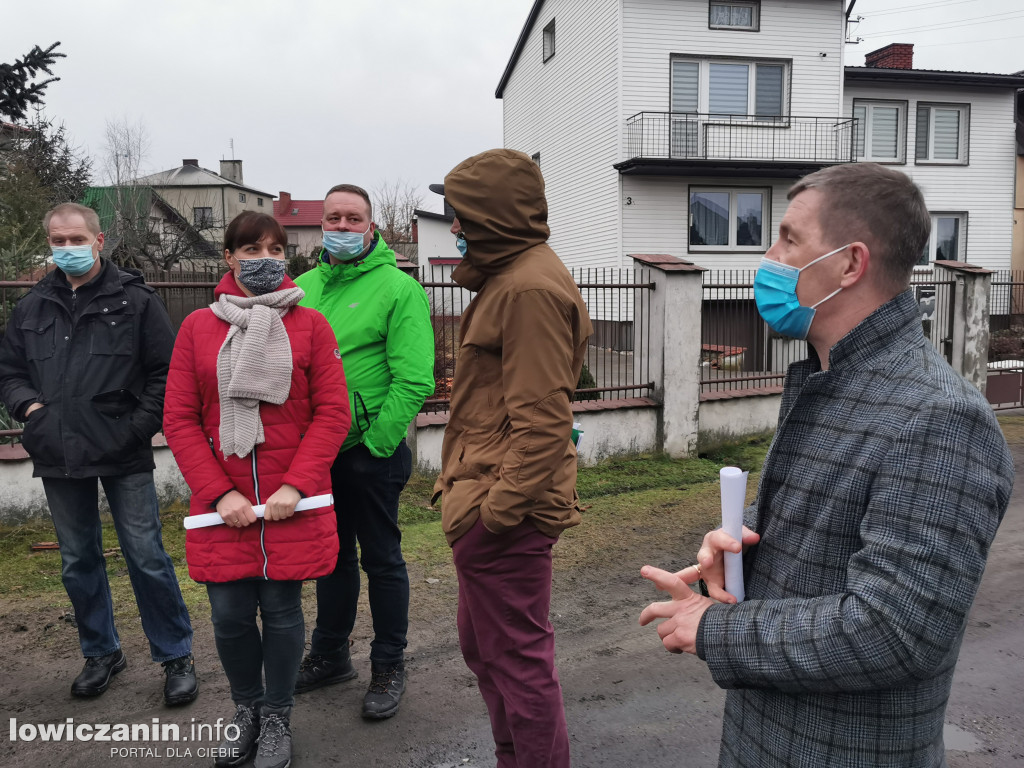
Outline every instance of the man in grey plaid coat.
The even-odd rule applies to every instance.
[[[741,543],[716,530],[706,535],[695,565],[673,574],[647,566],[641,572],[674,599],[649,605],[640,616],[642,625],[663,618],[657,629],[667,650],[698,654],[726,694],[720,766],[815,766],[944,766],[943,718],[968,613],[980,582],[991,542],[1008,504],[1013,478],[1012,459],[986,398],[951,369],[924,336],[909,278],[929,236],[930,218],[919,190],[906,175],[877,165],[860,163],[828,168],[801,179],[789,193],[791,203],[755,283],[755,300],[771,327],[809,341],[811,357],[788,368],[778,426],[743,533],[746,601],[738,604],[724,589],[722,552],[741,552]],[[702,578],[712,599],[699,596],[688,587]]]

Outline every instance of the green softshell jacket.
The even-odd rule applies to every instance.
[[[337,338],[350,398],[352,425],[341,452],[362,442],[375,457],[387,457],[392,455],[427,397],[434,393],[434,342],[428,298],[422,286],[413,278],[398,269],[394,253],[378,234],[368,255],[359,261],[331,265],[328,254],[322,250],[316,267],[294,280],[306,293],[299,305],[317,309],[327,318]]]

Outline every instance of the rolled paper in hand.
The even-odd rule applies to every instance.
[[[223,520],[219,513],[213,512],[184,517],[184,529],[193,529],[223,524]],[[328,494],[300,499],[295,508],[296,512],[329,506],[333,504],[333,496]],[[265,511],[265,505],[254,505],[253,510],[258,518],[263,518]]]
[[[720,471],[722,514],[722,529],[730,536],[742,543],[742,531],[748,473],[736,467],[724,467]],[[724,552],[725,589],[741,603],[745,598],[742,553]]]

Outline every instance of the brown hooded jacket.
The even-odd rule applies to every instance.
[[[580,293],[568,271],[546,242],[549,234],[544,184],[538,165],[522,152],[497,148],[472,157],[457,165],[444,179],[444,197],[457,213],[468,248],[465,260],[452,274],[458,284],[478,292],[461,318],[459,355],[452,389],[451,414],[443,441],[441,474],[435,486],[435,497],[442,495],[442,525],[450,545],[470,529],[479,516],[489,531],[501,534],[528,519],[542,532],[553,537],[581,521],[575,488],[577,456],[570,439],[573,416],[570,403],[582,366],[592,325]]]

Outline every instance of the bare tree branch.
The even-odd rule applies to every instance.
[[[385,180],[370,193],[373,201],[373,219],[386,243],[394,249],[400,251],[414,262],[416,255],[412,247],[412,224],[413,212],[421,203],[422,199],[412,184],[400,178],[394,182]]]

